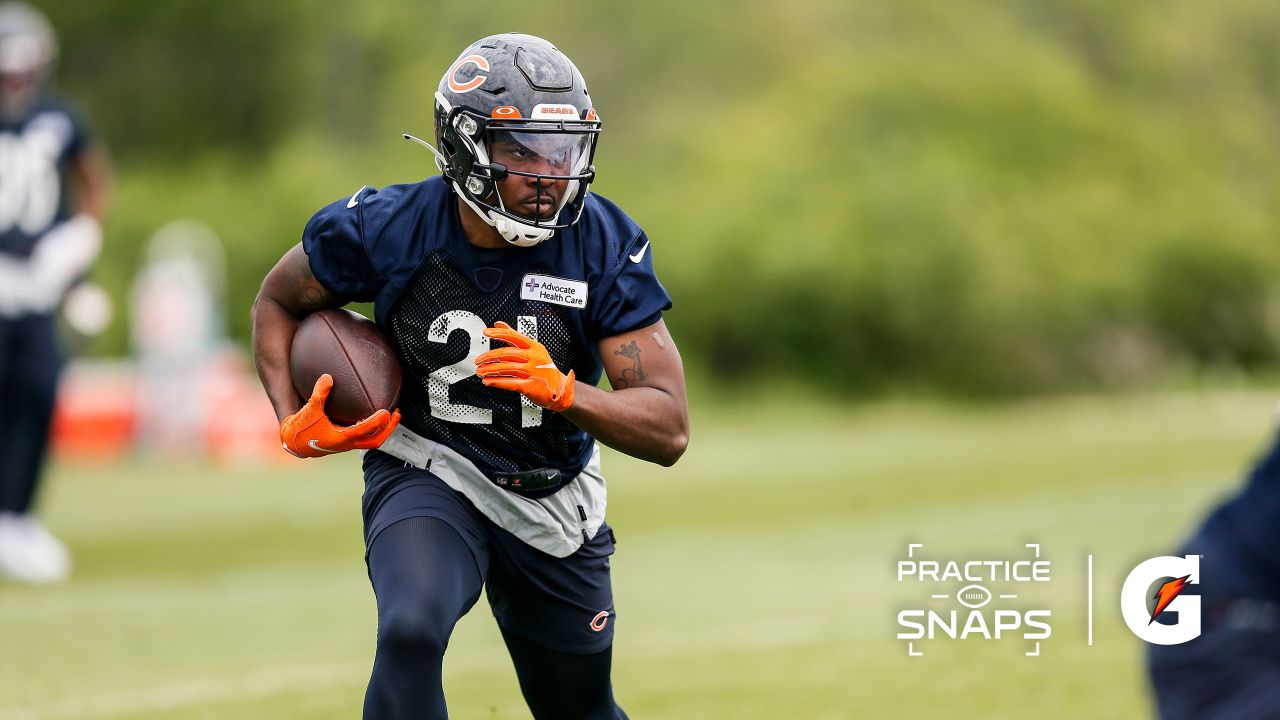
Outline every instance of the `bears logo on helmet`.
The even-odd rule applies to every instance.
[[[458,59],[446,74],[447,86],[455,93],[465,93],[475,89],[482,85],[487,76],[478,73],[471,79],[462,84],[456,80],[456,73],[459,67],[467,63],[473,64],[480,70],[487,71],[491,68],[485,56],[472,54]]]

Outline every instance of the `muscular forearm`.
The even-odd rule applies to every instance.
[[[276,302],[260,294],[255,301],[252,311],[253,331],[252,341],[254,358],[259,377],[276,413],[278,421],[296,412],[305,402],[295,390],[289,368],[289,354],[299,322],[297,318]]]
[[[329,292],[312,274],[307,256],[300,242],[287,252],[265,278],[252,309],[254,359],[260,379],[280,421],[300,410],[305,401],[295,390],[289,366],[290,354],[294,337],[303,318],[320,309],[341,307],[345,300]]]
[[[666,466],[674,465],[688,445],[689,427],[683,401],[660,389],[649,387],[636,387],[609,392],[579,381],[575,387],[574,404],[563,413],[564,417],[606,445],[634,457]]]

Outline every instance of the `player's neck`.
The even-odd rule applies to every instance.
[[[468,243],[479,248],[494,249],[504,249],[512,247],[498,232],[495,228],[487,223],[460,199],[458,199],[458,214]]]

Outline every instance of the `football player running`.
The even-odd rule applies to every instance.
[[[93,142],[78,114],[62,99],[48,91],[48,80],[57,49],[50,22],[40,13],[22,3],[0,3],[0,319],[0,402],[5,426],[0,441],[0,578],[36,583],[62,581],[72,568],[65,546],[44,528],[32,512],[47,450],[56,389],[64,358],[56,335],[55,312],[97,256],[101,243],[100,219],[105,208],[108,172],[105,152]]]
[[[610,670],[615,614],[608,567],[615,540],[605,520],[606,492],[597,440],[630,455],[669,467],[686,449],[689,427],[682,361],[661,317],[671,301],[655,275],[649,238],[619,207],[588,189],[596,174],[592,162],[601,125],[581,73],[566,56],[545,40],[520,33],[487,37],[467,47],[440,80],[434,111],[435,148],[431,148],[442,176],[381,189],[362,187],[319,211],[306,226],[302,240],[268,273],[254,307],[254,350],[259,374],[281,422],[281,441],[290,452],[307,457],[375,447],[363,457],[366,558],[378,608],[377,649],[363,714],[370,719],[447,717],[440,673],[444,651],[456,621],[474,605],[483,586],[515,666],[525,699],[536,718],[625,718],[613,698]],[[377,322],[400,356],[406,375],[398,413],[382,411],[350,428],[335,427],[322,413],[331,382],[324,375],[309,400],[296,394],[287,365],[291,340],[303,316],[353,301],[373,301]],[[612,392],[597,388],[602,373],[608,375]]]

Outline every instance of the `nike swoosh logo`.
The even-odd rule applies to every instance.
[[[546,363],[548,364],[539,365],[534,368],[536,369],[555,369],[556,365],[553,363]]]
[[[649,244],[648,240],[643,247],[638,251],[635,254],[629,255],[629,259],[633,262],[638,263],[640,262],[647,251]]]
[[[317,451],[329,454],[335,454],[341,451],[336,451],[330,450],[323,448],[318,445],[316,440],[311,440],[308,444],[309,447]]]
[[[360,194],[367,186],[362,185],[361,188],[354,193],[349,200],[346,206],[348,208],[355,208],[359,201],[358,198]]]

